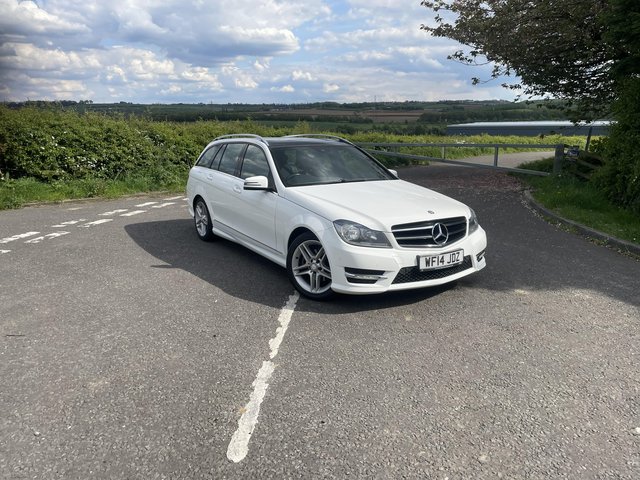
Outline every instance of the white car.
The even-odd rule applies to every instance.
[[[366,152],[345,139],[321,135],[296,135],[273,138],[242,134],[219,137],[206,146],[189,174],[187,189],[190,213],[194,218],[196,231],[201,240],[209,241],[217,236],[236,242],[285,267],[292,284],[304,296],[317,300],[328,298],[333,293],[366,294],[434,286],[450,282],[485,268],[486,234],[480,226],[473,210],[459,202],[436,192],[399,179],[396,172],[388,169]]]

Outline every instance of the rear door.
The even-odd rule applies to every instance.
[[[203,152],[199,158],[195,166],[191,169],[190,173],[189,182],[192,184],[187,186],[193,191],[190,198],[193,198],[196,194],[200,194],[207,189],[207,184],[214,178],[211,170],[211,166],[217,153],[220,149],[220,145],[214,145]]]
[[[218,228],[232,235],[234,231],[230,231],[235,223],[237,196],[238,190],[241,190],[242,182],[236,175],[239,170],[239,162],[248,144],[240,142],[226,144],[216,156],[211,167],[210,173],[207,177],[207,187],[206,195],[214,222],[214,228]]]

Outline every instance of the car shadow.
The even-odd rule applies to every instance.
[[[145,251],[163,263],[149,268],[175,268],[187,271],[229,295],[245,300],[277,308],[281,308],[289,295],[293,294],[294,289],[288,279],[285,269],[242,246],[226,240],[218,238],[212,242],[203,242],[197,236],[191,219],[177,219],[173,220],[129,224],[124,229],[134,242]],[[363,296],[337,295],[328,302],[316,302],[303,299],[299,302],[296,309],[302,311],[343,314],[360,311],[378,310],[421,302],[457,287],[457,282],[437,287]]]
[[[278,308],[282,308],[284,293],[292,289],[283,268],[235,243],[216,238],[214,242],[203,242],[197,236],[191,219],[176,219],[172,220],[130,224],[125,227],[125,231],[135,243],[152,256],[165,263],[152,268],[174,268],[186,271],[232,296]]]

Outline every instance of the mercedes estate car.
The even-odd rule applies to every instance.
[[[428,287],[451,282],[485,268],[486,235],[472,209],[460,202],[431,190],[402,180],[365,150],[342,138],[323,135],[297,135],[269,138],[246,134],[220,136],[208,144],[189,173],[187,192],[189,207],[198,237],[206,242],[219,237],[238,243],[284,267],[293,285],[302,295],[315,300],[327,299],[334,292],[350,294],[370,294],[388,291]]]

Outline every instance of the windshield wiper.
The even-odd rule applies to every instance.
[[[345,183],[350,183],[363,182],[380,180],[382,179],[378,178],[362,178],[360,179],[347,179],[349,180],[343,179],[344,184]]]

